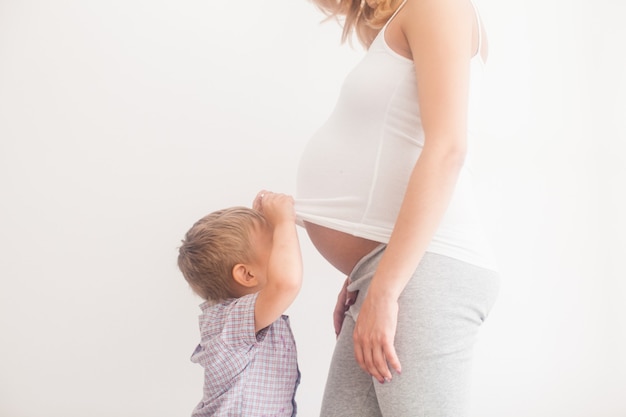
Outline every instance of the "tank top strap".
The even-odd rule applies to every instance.
[[[381,32],[384,32],[386,28],[389,24],[394,18],[406,3],[407,1],[408,0],[403,0],[401,4],[398,7],[387,21],[381,30]]]
[[[477,5],[476,4],[475,0],[470,0],[471,5],[472,4],[475,14],[477,25],[477,44],[476,54],[479,55],[481,54],[482,46],[482,25],[479,10]]]

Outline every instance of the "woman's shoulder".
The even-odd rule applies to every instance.
[[[471,32],[475,19],[475,10],[471,0],[405,0],[395,19],[401,31],[407,39],[411,38],[425,42],[435,42],[450,36],[455,37],[459,35],[465,37],[469,31]]]
[[[404,0],[400,5],[398,15],[402,14],[406,17],[409,16],[409,19],[401,19],[408,25],[414,24],[417,19],[422,20],[436,15],[445,16],[445,15],[452,16],[456,15],[460,17],[464,17],[473,15],[474,8],[472,0]]]

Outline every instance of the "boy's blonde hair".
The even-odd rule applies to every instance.
[[[361,43],[368,48],[380,30],[399,6],[403,0],[378,0],[375,7],[371,7],[366,0],[311,0],[330,18],[334,17],[343,19],[343,27],[342,42],[347,41],[354,32]]]
[[[232,270],[236,264],[250,261],[255,252],[250,241],[250,232],[256,227],[263,227],[267,224],[265,219],[260,212],[246,207],[234,207],[216,211],[197,221],[186,234],[179,249],[178,266],[184,277],[195,293],[206,300],[217,302],[231,298],[236,297],[233,286]]]

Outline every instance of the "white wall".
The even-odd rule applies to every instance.
[[[209,211],[229,205],[248,204],[260,187],[293,193],[297,159],[307,139],[332,109],[342,78],[362,54],[338,43],[339,29],[332,23],[319,25],[320,14],[306,1],[259,1],[67,0],[62,2],[4,0],[0,8],[0,417],[186,416],[201,396],[202,370],[188,360],[198,340],[196,319],[200,300],[191,294],[175,266],[177,244],[192,222]],[[626,252],[624,213],[626,79],[625,30],[626,5],[608,0],[589,2],[559,0],[514,2],[482,0],[482,12],[491,37],[488,135],[477,145],[479,192],[485,197],[487,226],[501,261],[504,278],[502,293],[477,346],[474,415],[484,417],[620,417],[626,415],[626,283],[622,257]],[[302,417],[316,416],[334,339],[330,314],[342,277],[323,262],[302,233],[306,284],[290,312],[299,350],[303,380],[297,396]]]

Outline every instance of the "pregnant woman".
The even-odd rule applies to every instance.
[[[472,350],[478,330],[492,308],[500,282],[490,248],[483,234],[473,199],[468,153],[474,135],[481,80],[488,47],[478,12],[471,0],[313,0],[322,11],[343,21],[343,42],[354,33],[368,50],[362,60],[347,76],[334,111],[306,146],[298,168],[296,208],[300,224],[304,226],[315,247],[326,260],[348,277],[338,303],[344,304],[348,291],[358,294],[343,319],[328,376],[321,412],[322,416],[355,417],[467,417]]]

